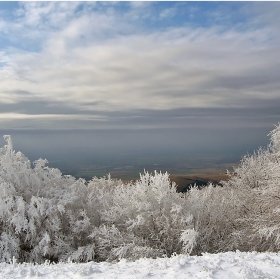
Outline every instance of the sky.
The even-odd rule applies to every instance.
[[[280,120],[280,2],[83,2],[4,2],[0,1],[0,133],[12,135],[16,150],[22,150],[28,154],[31,150],[46,155],[52,151],[56,154],[63,151],[96,150],[101,152],[126,151],[176,150],[189,151],[224,150],[230,152],[253,149],[268,142],[268,134]]]

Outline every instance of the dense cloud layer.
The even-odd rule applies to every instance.
[[[117,129],[180,129],[184,130],[192,128],[207,129],[257,128],[268,131],[280,120],[280,80],[279,3],[275,2],[238,3],[176,2],[81,2],[1,2],[0,10],[0,127],[3,131],[16,130],[87,130],[106,129],[110,131]]]

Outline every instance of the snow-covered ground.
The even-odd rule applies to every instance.
[[[280,253],[256,253],[226,252],[228,253],[210,254],[205,254],[199,257],[183,255],[174,256],[170,258],[154,259],[141,259],[134,262],[123,260],[117,263],[112,263],[104,262],[98,263],[92,262],[80,264],[67,263],[35,265],[27,264],[18,264],[15,262],[12,264],[0,263],[0,278],[102,278],[158,278],[252,278],[280,278]]]

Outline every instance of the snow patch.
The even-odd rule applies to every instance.
[[[254,252],[248,253],[238,252],[231,252],[215,254],[204,254],[201,256],[177,255],[170,258],[163,258],[153,259],[143,258],[133,262],[123,259],[116,263],[102,262],[98,263],[94,262],[82,263],[66,263],[50,264],[49,262],[39,265],[33,265],[28,263],[18,264],[14,261],[10,264],[4,263],[0,263],[0,278],[51,278],[55,279],[74,278],[84,278],[107,279],[118,278],[143,279],[154,278],[158,279],[163,278],[180,278],[189,279],[214,278],[218,279],[225,278],[232,279],[239,278],[280,278],[280,255],[277,253],[260,253]]]

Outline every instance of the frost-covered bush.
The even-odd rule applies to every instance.
[[[45,166],[48,161],[40,159],[35,161],[33,169],[30,162],[22,153],[13,151],[10,136],[4,136],[9,144],[0,150],[0,232],[1,236],[0,243],[0,255],[1,261],[8,261],[13,256],[22,261],[29,261],[40,262],[46,259],[55,260],[62,259],[71,252],[77,250],[81,242],[86,242],[82,239],[83,235],[83,227],[79,221],[85,217],[87,211],[91,214],[92,208],[89,203],[84,203],[87,199],[86,187],[83,180],[77,180],[73,177],[69,176],[62,176],[61,172],[57,169],[50,168]],[[72,235],[77,228],[73,226],[75,223],[80,226],[79,237],[77,241]]]
[[[13,151],[11,137],[4,136],[8,143],[0,151],[0,261],[8,261],[14,257],[21,261],[42,262],[47,259],[53,261],[64,261],[71,260],[80,262],[94,260],[98,261],[119,259],[125,257],[131,259],[146,257],[169,256],[173,253],[190,252],[195,243],[195,231],[191,228],[192,217],[187,210],[185,199],[176,190],[175,185],[170,182],[168,174],[157,173],[153,175],[148,173],[141,175],[140,180],[133,183],[124,184],[120,181],[113,180],[109,177],[100,179],[94,178],[89,182],[69,176],[63,176],[58,169],[50,168],[46,166],[47,161],[40,159],[34,162],[34,167],[22,153]]]
[[[191,212],[193,216],[193,227],[196,233],[197,233],[195,245],[191,253],[197,255],[199,255],[205,252],[214,253],[232,250],[231,234],[236,230],[236,219],[239,218],[239,211],[241,208],[240,202],[237,195],[232,189],[223,187],[209,183],[208,185],[201,189],[195,187],[190,189],[190,190],[186,195],[186,199],[187,211]]]
[[[175,184],[170,182],[168,174],[156,173],[152,175],[147,172],[140,176],[140,179],[134,183],[122,184],[111,187],[101,187],[96,185],[94,181],[89,182],[89,187],[95,189],[94,193],[103,198],[100,202],[99,210],[102,222],[107,226],[101,229],[109,233],[100,235],[100,229],[91,236],[101,238],[103,244],[99,250],[101,254],[108,250],[111,259],[122,258],[136,259],[140,256],[153,257],[161,256],[165,255],[169,256],[175,252],[189,251],[193,245],[192,234],[194,234],[192,227],[192,217],[187,209],[186,201],[181,194],[177,193]],[[110,248],[113,243],[113,250]]]
[[[186,195],[186,202],[188,206],[188,210],[193,216],[194,229],[197,233],[196,244],[192,251],[193,254],[200,254],[204,252],[223,252],[231,250],[252,251],[273,251],[278,252],[280,249],[280,125],[270,132],[271,141],[267,148],[260,148],[251,155],[244,156],[239,165],[233,168],[233,172],[228,174],[230,179],[226,182],[222,182],[222,187],[209,184],[200,190],[196,188],[191,189]]]
[[[236,229],[232,236],[232,241],[240,250],[247,251],[280,251],[280,158],[280,125],[270,132],[271,141],[267,148],[261,148],[252,155],[248,155],[243,158],[239,166],[235,167],[232,173],[228,182],[224,182],[224,187],[233,190],[237,196],[242,207],[238,210],[239,216],[236,220]]]

